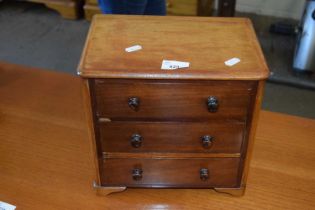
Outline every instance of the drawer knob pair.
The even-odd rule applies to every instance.
[[[207,100],[207,105],[209,113],[210,112],[217,112],[219,106],[219,102],[217,98],[214,96],[209,96]]]
[[[218,99],[214,96],[209,96],[207,100],[207,105],[209,113],[210,112],[217,112],[219,105]],[[138,111],[140,106],[140,99],[137,97],[130,97],[128,100],[128,106],[135,111]]]
[[[209,135],[205,135],[201,137],[202,142],[202,146],[205,148],[210,148],[212,146],[214,139],[214,137]]]
[[[137,148],[141,147],[142,143],[142,139],[143,139],[141,135],[137,134],[133,134],[131,137],[130,141],[132,146],[132,147]]]
[[[132,176],[133,180],[138,181],[142,179],[142,173],[143,173],[142,169],[138,168],[136,168],[132,170]],[[209,179],[209,170],[207,168],[204,168],[200,169],[200,179],[203,181],[205,181]]]
[[[133,134],[130,139],[130,140],[132,147],[137,148],[141,147],[143,138],[140,134]],[[210,148],[212,146],[214,139],[214,137],[209,135],[204,135],[206,136],[202,136],[201,141],[202,139],[202,146],[205,148]]]

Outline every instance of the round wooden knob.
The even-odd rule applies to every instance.
[[[142,139],[143,139],[141,135],[137,134],[133,134],[131,137],[131,141],[130,139],[131,144],[134,148],[138,148],[141,147],[142,143]]]
[[[207,105],[209,113],[210,112],[217,112],[219,104],[219,103],[218,99],[214,96],[209,96],[207,100]]]
[[[135,111],[138,111],[139,109],[140,103],[140,99],[137,97],[130,97],[128,100],[128,106]]]
[[[201,137],[202,145],[204,148],[210,148],[212,146],[214,139],[214,137],[209,135],[205,135]]]
[[[206,181],[209,177],[209,170],[207,168],[204,168],[200,169],[200,179],[204,181]]]
[[[137,168],[132,170],[132,174],[133,180],[138,181],[142,179],[142,173],[143,173],[142,169]]]

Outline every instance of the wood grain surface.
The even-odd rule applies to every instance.
[[[222,153],[240,153],[241,146],[243,141],[244,123],[228,122],[221,123],[185,122],[177,123],[179,122],[111,122],[107,123],[102,123],[100,126],[101,145],[104,152],[175,152]],[[140,147],[134,147],[131,142],[133,134],[139,134],[142,138]],[[202,137],[206,135],[213,137],[213,140],[208,147],[203,147]]]
[[[106,197],[96,196],[91,184],[97,177],[91,151],[92,146],[88,132],[88,125],[84,114],[80,79],[69,75],[27,68],[1,63],[0,68],[0,179],[0,200],[17,206],[17,209],[47,210],[52,209],[158,209],[233,209],[237,210],[252,209],[284,209],[288,210],[305,209],[315,209],[315,140],[315,121],[308,119],[263,111],[260,115],[248,180],[246,194],[242,197],[234,197],[205,189],[128,189],[122,193],[112,194]]]
[[[102,186],[110,186],[145,187],[152,188],[171,187],[180,188],[184,186],[188,186],[194,188],[209,188],[213,187],[228,188],[239,187],[240,180],[238,176],[238,173],[240,158],[231,158],[189,159],[141,159],[119,158],[111,158],[109,159],[104,159],[102,168],[103,172],[101,176]],[[201,168],[209,169],[209,178],[206,180],[201,180],[199,172]],[[132,174],[133,169],[142,169],[142,178],[139,180],[134,180]]]
[[[208,17],[144,16],[102,15],[95,15],[90,30],[82,57],[78,72],[82,77],[125,78],[160,79],[202,79],[206,80],[210,79],[227,80],[258,80],[267,78],[269,73],[267,66],[250,20],[243,18],[212,18]],[[164,59],[190,62],[189,68],[170,71],[161,70],[161,64]],[[241,62],[232,67],[226,66],[224,62],[235,57],[240,58]],[[143,49],[132,53],[125,52],[125,48],[129,47],[135,45],[141,45]]]
[[[156,120],[162,121],[169,120],[175,121],[178,120],[207,120],[211,119],[230,120],[245,120],[251,96],[255,94],[256,83],[249,81],[196,81],[188,83],[186,82],[175,82],[171,83],[166,81],[156,80],[96,80],[94,86],[97,114],[100,117],[110,118],[113,120],[132,119],[130,118],[145,120],[145,121]],[[211,96],[217,97],[218,103],[218,109],[214,112],[208,112],[207,99]],[[139,98],[139,107],[136,112],[128,106],[128,99],[134,97]]]

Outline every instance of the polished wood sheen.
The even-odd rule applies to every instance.
[[[180,123],[174,122],[113,122],[109,123],[102,123],[100,126],[100,131],[102,151],[107,152],[183,152],[214,153],[240,153],[243,137],[244,127],[244,123],[225,123],[215,122],[211,123],[191,122]],[[142,136],[142,141],[140,147],[134,147],[131,142],[133,134],[138,134]],[[213,137],[211,144],[208,147],[203,145],[202,136],[209,135]]]
[[[115,185],[118,191],[123,187],[166,187],[191,188],[206,187],[231,194],[240,195],[244,193],[261,99],[264,81],[268,75],[268,70],[252,27],[247,19],[192,18],[141,16],[96,16],[92,24],[81,59],[78,72],[84,80],[88,115],[92,115],[89,121],[94,127],[91,128],[91,136],[95,149],[93,150],[99,178],[95,181],[105,190],[107,186],[110,192]],[[208,180],[213,169],[219,174],[237,168],[237,173],[229,173],[237,183],[231,184],[230,179],[211,179],[211,185],[202,185],[195,179],[176,179],[177,174],[190,174],[191,170],[196,171],[194,163],[198,164],[197,158],[208,166],[200,169],[200,180]],[[170,70],[172,71],[161,70],[161,63],[164,58],[190,62],[189,68]],[[145,184],[141,184],[144,174],[143,168],[131,168],[130,164],[141,164],[155,173],[145,177]],[[233,57],[241,58],[241,62],[236,65],[228,67],[223,62]],[[128,53],[123,49],[139,43],[143,48],[139,51]],[[132,183],[119,177],[132,170]],[[227,158],[237,158],[235,164],[226,163]],[[170,172],[171,164],[174,168]],[[164,172],[168,177],[164,179]]]
[[[116,186],[139,187],[159,188],[163,187],[180,188],[211,188],[215,187],[222,188],[228,188],[239,187],[240,180],[238,174],[239,158],[222,158],[200,159],[131,159],[112,158],[110,159],[104,159],[102,169],[104,171],[101,178],[103,186]],[[205,180],[200,179],[200,170],[204,168],[209,170],[209,178]],[[142,177],[137,180],[133,178],[132,169],[142,169]]]
[[[96,167],[94,163],[93,142],[89,140],[89,124],[83,110],[86,103],[82,97],[80,89],[82,85],[80,79],[66,74],[0,63],[0,168],[0,200],[17,206],[17,209],[31,210],[56,209],[107,209],[111,210],[122,209],[182,209],[186,210],[227,209],[244,210],[265,209],[278,210],[315,209],[315,184],[314,180],[315,172],[315,124],[314,120],[277,113],[262,111],[259,118],[257,132],[251,161],[249,165],[250,172],[247,181],[247,190],[243,197],[234,197],[208,189],[128,189],[121,193],[115,193],[108,196],[96,196],[96,192],[103,189],[93,189],[93,183],[97,178]]]
[[[142,16],[95,15],[91,27],[79,67],[78,73],[84,77],[97,78],[127,78],[156,79],[175,79],[179,80],[183,79],[220,80],[256,80],[268,78],[268,69],[266,64],[251,23],[249,19],[241,18],[220,18],[198,17],[178,17],[172,16],[164,17]],[[189,68],[172,71],[161,70],[161,64],[164,59],[190,62]],[[235,57],[241,58],[241,62],[232,67],[226,66],[224,62]],[[125,52],[125,48],[138,44],[142,46],[142,50],[136,52],[130,53]]]
[[[251,95],[255,94],[255,89],[256,85],[254,82],[236,81],[211,81],[181,82],[158,80],[152,81],[140,80],[95,80],[94,88],[96,100],[97,117],[102,117],[114,119],[132,118],[151,119],[157,119],[161,120],[166,119],[172,120],[181,119],[191,120],[196,118],[205,120],[210,119],[234,119],[245,120]],[[217,111],[213,112],[208,112],[207,101],[209,96],[213,96],[217,98],[219,106]],[[136,111],[128,106],[128,99],[134,97],[139,98],[139,106]]]
[[[135,159],[133,158],[140,159],[149,159],[184,159],[213,158],[232,158],[236,157],[238,158],[240,157],[240,153],[184,153],[164,152],[160,153],[154,152],[149,152],[145,153],[145,152],[140,153],[132,152],[128,153],[120,152],[103,152],[102,158],[122,158]]]

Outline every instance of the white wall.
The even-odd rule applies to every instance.
[[[271,16],[282,17],[296,19],[300,19],[302,15],[304,8],[305,0],[237,0],[236,11],[255,13],[258,14]]]

